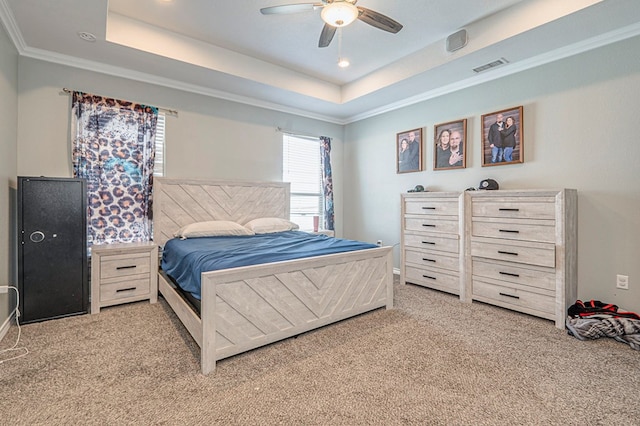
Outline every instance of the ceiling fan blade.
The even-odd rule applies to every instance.
[[[400,31],[403,27],[400,23],[382,14],[366,8],[358,6],[359,14],[358,19],[374,27],[394,34]]]
[[[325,24],[322,30],[319,41],[318,46],[319,47],[321,48],[326,47],[330,44],[334,36],[337,29],[337,28],[328,24]]]
[[[319,7],[323,7],[323,4],[313,3],[301,3],[299,4],[293,4],[283,5],[268,7],[260,9],[260,11],[263,15],[278,14],[290,14],[309,11],[312,11]]]

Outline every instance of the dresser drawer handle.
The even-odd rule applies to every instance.
[[[437,208],[433,207],[422,207],[422,209],[427,210],[434,210]]]
[[[519,233],[519,230],[514,230],[500,229],[499,232],[510,233]]]
[[[436,260],[434,259],[422,258],[423,261],[426,261],[436,263]]]
[[[436,277],[429,276],[427,275],[423,275],[423,277],[429,279],[433,280],[437,280]]]
[[[499,208],[499,211],[513,211],[518,212],[519,210],[519,208]]]
[[[116,267],[116,270],[128,269],[132,269],[137,267],[137,265],[131,265],[127,266],[122,266]]]
[[[502,251],[498,251],[499,254],[503,254],[517,256],[518,254],[519,253],[512,252]]]
[[[422,224],[423,227],[431,227],[435,228],[437,226],[434,224]]]
[[[117,288],[116,293],[123,292],[131,291],[136,290],[136,287],[130,287],[132,288],[128,288],[118,289]]]
[[[424,244],[434,245],[436,244],[435,242],[423,241],[421,242]]]
[[[521,275],[512,273],[504,272],[500,271],[499,274],[504,275],[515,277],[521,277],[519,276]]]
[[[508,294],[500,292],[499,295],[512,298],[517,299],[521,298],[518,296]]]

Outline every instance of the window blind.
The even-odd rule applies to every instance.
[[[323,223],[322,169],[322,163],[320,151],[320,138],[314,138],[285,134],[283,134],[283,181],[291,183],[290,220],[298,224],[301,230],[313,231],[313,216],[319,216],[319,223]]]
[[[154,176],[164,176],[164,170],[165,166],[164,161],[165,132],[165,114],[159,111],[157,120],[155,140]]]

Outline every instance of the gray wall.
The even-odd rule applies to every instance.
[[[18,97],[17,93],[18,79],[18,57],[17,52],[1,24],[0,27],[0,285],[17,285],[16,276],[15,235],[15,203],[17,116]],[[13,307],[14,293],[0,294],[0,333]]]
[[[420,183],[432,191],[447,190],[458,191],[477,186],[483,178],[495,178],[503,189],[540,188],[576,188],[579,195],[578,297],[584,300],[596,299],[615,303],[625,309],[640,312],[640,141],[635,129],[640,109],[640,64],[636,52],[640,51],[640,37],[625,41],[478,86],[460,91],[346,126],[345,133],[345,181],[345,234],[355,238],[370,240],[382,239],[388,245],[400,242],[400,194]],[[481,114],[524,105],[524,164],[493,167],[481,167]],[[433,125],[468,118],[467,169],[433,172]],[[399,175],[395,171],[395,133],[424,126],[426,146],[426,171]],[[630,290],[616,290],[615,285],[616,274],[629,275]],[[396,266],[399,262],[399,249],[394,250]]]
[[[463,190],[488,177],[497,179],[503,188],[576,188],[579,192],[579,298],[614,302],[627,309],[640,312],[640,245],[636,242],[640,233],[640,145],[632,128],[640,108],[640,61],[628,53],[640,50],[640,37],[537,68],[343,127],[291,115],[26,58],[20,58],[17,170],[9,175],[71,176],[68,145],[70,97],[60,91],[64,87],[176,109],[180,117],[167,117],[167,175],[173,177],[211,177],[227,179],[279,180],[281,167],[280,134],[275,131],[276,126],[307,133],[334,137],[333,155],[338,235],[370,241],[381,239],[387,244],[399,243],[400,193],[421,183],[431,190]],[[524,105],[525,164],[481,168],[479,115],[520,105]],[[433,124],[468,118],[468,169],[433,172]],[[424,126],[426,172],[398,175],[395,171],[395,133]],[[615,274],[630,275],[630,291],[615,290]],[[398,267],[399,252],[396,247],[395,256]]]

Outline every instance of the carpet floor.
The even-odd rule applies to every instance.
[[[220,361],[213,375],[204,376],[199,373],[199,349],[163,299],[154,305],[144,302],[106,308],[96,315],[84,315],[22,326],[20,345],[29,349],[28,356],[0,364],[0,425],[119,425],[142,424],[190,425],[375,425],[640,425],[640,352],[610,338],[582,342],[555,328],[552,322],[480,303],[464,304],[455,296],[411,285],[395,285],[395,309],[378,310],[240,355]],[[0,350],[12,345],[18,334],[14,325],[0,344]]]

